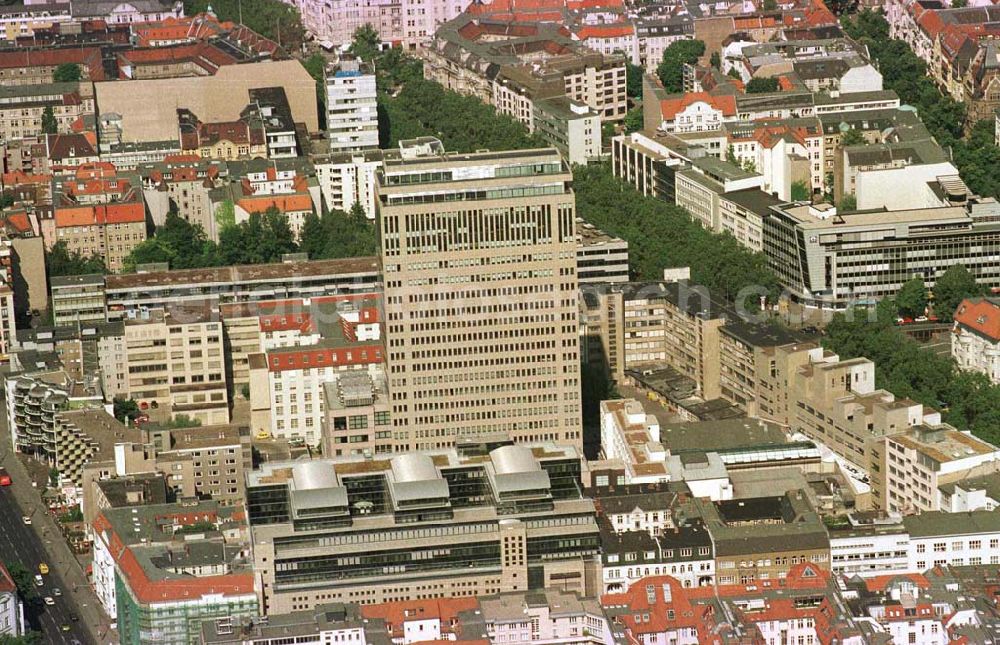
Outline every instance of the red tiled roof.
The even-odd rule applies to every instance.
[[[384,360],[381,345],[373,344],[364,344],[338,348],[308,347],[302,348],[278,349],[268,353],[267,359],[270,372],[277,372],[315,368],[336,367],[347,365],[363,365],[380,363]]]
[[[177,579],[151,580],[130,547],[125,545],[101,513],[93,522],[93,528],[99,536],[106,535],[109,551],[115,560],[121,574],[136,600],[141,603],[157,603],[167,601],[195,600],[210,594],[239,595],[254,594],[254,577],[252,573],[230,574],[200,577],[186,576]]]
[[[908,573],[910,574],[894,574],[874,576],[864,580],[867,590],[874,592],[882,592],[886,590],[889,584],[895,581],[901,581],[905,580],[922,589],[926,589],[930,587],[930,583],[923,574]]]
[[[578,37],[582,40],[593,38],[598,39],[627,37],[633,35],[634,31],[633,25],[613,23],[614,24],[592,25],[588,25],[584,26],[577,31]]]
[[[107,204],[89,206],[57,207],[54,216],[56,228],[79,226],[103,226],[108,224],[129,223],[139,223],[145,221],[144,207],[140,201],[131,203]]]
[[[675,98],[661,100],[661,112],[663,120],[671,120],[688,107],[697,102],[704,102],[717,109],[727,116],[734,116],[737,112],[735,97],[730,95],[713,96],[703,92],[694,92]]]
[[[973,299],[964,299],[953,316],[955,323],[980,334],[995,342],[1000,342],[1000,300],[975,298]]]
[[[403,636],[405,623],[410,621],[439,619],[441,623],[441,630],[451,632],[458,623],[458,613],[465,611],[474,611],[480,608],[477,598],[460,598],[456,597],[408,601],[389,602],[373,605],[365,605],[360,608],[364,619],[384,619],[392,638],[399,638]]]
[[[2,174],[2,178],[4,186],[9,186],[31,184],[49,184],[52,178],[52,174],[42,174],[26,173],[22,171],[13,171]]]
[[[9,572],[3,563],[0,561],[0,593],[15,593],[17,589],[15,584]]]
[[[295,313],[293,314],[275,314],[261,315],[259,319],[259,327],[261,332],[290,331],[297,330],[303,333],[308,333],[315,330],[315,323],[310,313]]]
[[[22,234],[31,232],[34,233],[34,227],[32,224],[31,219],[26,211],[22,211],[8,212],[3,222],[4,226],[10,231]]]
[[[309,195],[295,194],[291,195],[266,195],[241,198],[236,204],[249,213],[266,211],[273,206],[280,212],[284,213],[308,211],[312,211],[312,200]]]
[[[0,68],[38,67],[55,66],[62,64],[77,64],[85,67],[91,81],[106,80],[102,60],[101,50],[96,47],[69,47],[65,48],[50,48],[44,49],[22,48],[0,51]]]

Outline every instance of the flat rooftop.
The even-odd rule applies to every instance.
[[[991,454],[1000,452],[998,448],[969,434],[964,433],[948,426],[938,426],[918,425],[904,433],[892,436],[893,441],[918,452],[939,463],[946,463],[971,457]]]
[[[576,218],[576,233],[578,245],[587,246],[591,246],[615,243],[621,245],[628,245],[625,241],[620,238],[611,235],[580,218]]]
[[[175,270],[143,273],[107,275],[106,279],[107,291],[140,290],[144,288],[197,285],[202,287],[257,282],[275,282],[303,278],[312,278],[330,275],[377,275],[379,271],[377,257],[363,257],[252,265],[240,265],[225,267]]]
[[[707,421],[689,422],[662,425],[660,429],[660,439],[662,444],[673,453],[714,451],[719,452],[757,447],[780,445],[788,443],[785,433],[779,427],[757,419],[745,418],[736,418]]]
[[[777,206],[774,210],[778,210],[790,217],[803,229],[827,229],[839,227],[871,227],[904,224],[925,225],[935,223],[958,223],[967,222],[971,225],[972,219],[963,207],[957,206],[890,211],[883,210],[855,212],[843,214],[839,213],[826,217],[820,217],[821,211],[814,206],[793,203]],[[815,206],[829,206],[822,204]]]

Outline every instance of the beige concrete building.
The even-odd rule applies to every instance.
[[[149,311],[146,316],[126,321],[125,330],[125,349],[127,357],[128,397],[136,400],[142,410],[148,410],[154,418],[173,418],[182,414],[208,424],[229,423],[229,411],[227,377],[224,363],[224,346],[221,323],[205,307],[186,307],[178,305],[170,308]]]
[[[385,371],[380,365],[369,369],[362,368],[335,373],[333,379],[323,384],[323,405],[325,416],[322,432],[322,454],[329,456],[358,455],[372,455],[380,452],[384,453],[392,450],[390,418],[391,408],[388,393]]]
[[[122,142],[133,142],[176,140],[178,136],[177,108],[187,108],[205,122],[236,121],[250,100],[248,90],[269,87],[282,87],[288,100],[294,121],[304,123],[310,132],[318,132],[318,115],[315,82],[298,60],[281,60],[222,66],[213,76],[161,79],[134,80],[124,83],[113,81],[95,83],[95,94],[102,113],[114,113],[122,115]],[[158,97],[154,102],[148,97]]]
[[[992,474],[995,478],[1000,470],[1000,448],[946,424],[926,425],[921,424],[900,433],[885,437],[873,444],[869,467],[874,508],[895,514],[908,515],[929,511],[950,510],[942,506],[938,487],[974,476]]]
[[[575,448],[550,444],[516,444],[472,441],[455,449],[400,454],[386,460],[352,457],[290,462],[269,462],[248,476],[247,511],[251,527],[262,608],[269,616],[309,608],[322,601],[356,602],[365,605],[382,602],[462,596],[469,597],[508,591],[555,589],[591,595],[597,591],[600,538],[593,502],[578,488],[582,461]]]
[[[586,285],[585,302],[590,325],[584,332],[587,337],[588,352],[602,352],[613,378],[623,379],[625,370],[640,370],[651,367],[668,365],[695,382],[698,393],[704,400],[720,397],[720,380],[719,329],[735,314],[709,298],[706,291],[681,281],[668,283],[627,283],[612,285]]]
[[[802,340],[801,335],[776,325],[747,323],[736,319],[731,319],[720,329],[720,395],[753,417],[761,416],[758,404],[761,394],[761,384],[758,378],[759,367],[768,362],[764,355],[771,356],[777,347],[793,344]]]
[[[169,485],[181,492],[192,489],[197,496],[204,499],[212,499],[224,505],[241,505],[245,498],[245,476],[252,468],[250,427],[231,424],[216,424],[182,429],[150,428],[147,433],[147,441],[152,445],[155,452],[155,469],[167,475]],[[190,480],[184,480],[177,476],[190,472]]]
[[[141,441],[139,430],[124,425],[103,409],[90,410],[70,410],[57,413],[54,418],[55,440],[55,456],[54,467],[60,471],[60,478],[77,486],[82,484],[84,466],[90,462],[105,461],[114,458],[116,444]]]
[[[557,151],[551,149],[433,156],[386,162],[377,185],[385,298],[386,332],[394,438],[400,451],[451,446],[459,438],[502,432],[519,441],[549,441],[580,446],[581,437],[575,221],[575,201],[571,186],[572,176]]]

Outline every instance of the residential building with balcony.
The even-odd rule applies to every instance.
[[[376,82],[373,64],[345,55],[339,62],[328,65],[325,72],[326,118],[330,153],[360,151],[378,148],[379,140],[376,100]]]

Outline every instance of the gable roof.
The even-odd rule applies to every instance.
[[[664,120],[672,120],[679,113],[696,103],[703,102],[722,112],[724,116],[735,116],[737,112],[735,96],[729,95],[722,95],[714,96],[704,92],[694,92],[672,97],[661,100],[661,115]]]
[[[954,315],[954,320],[957,325],[986,337],[995,343],[1000,341],[1000,299],[988,298],[973,298],[963,300]]]

